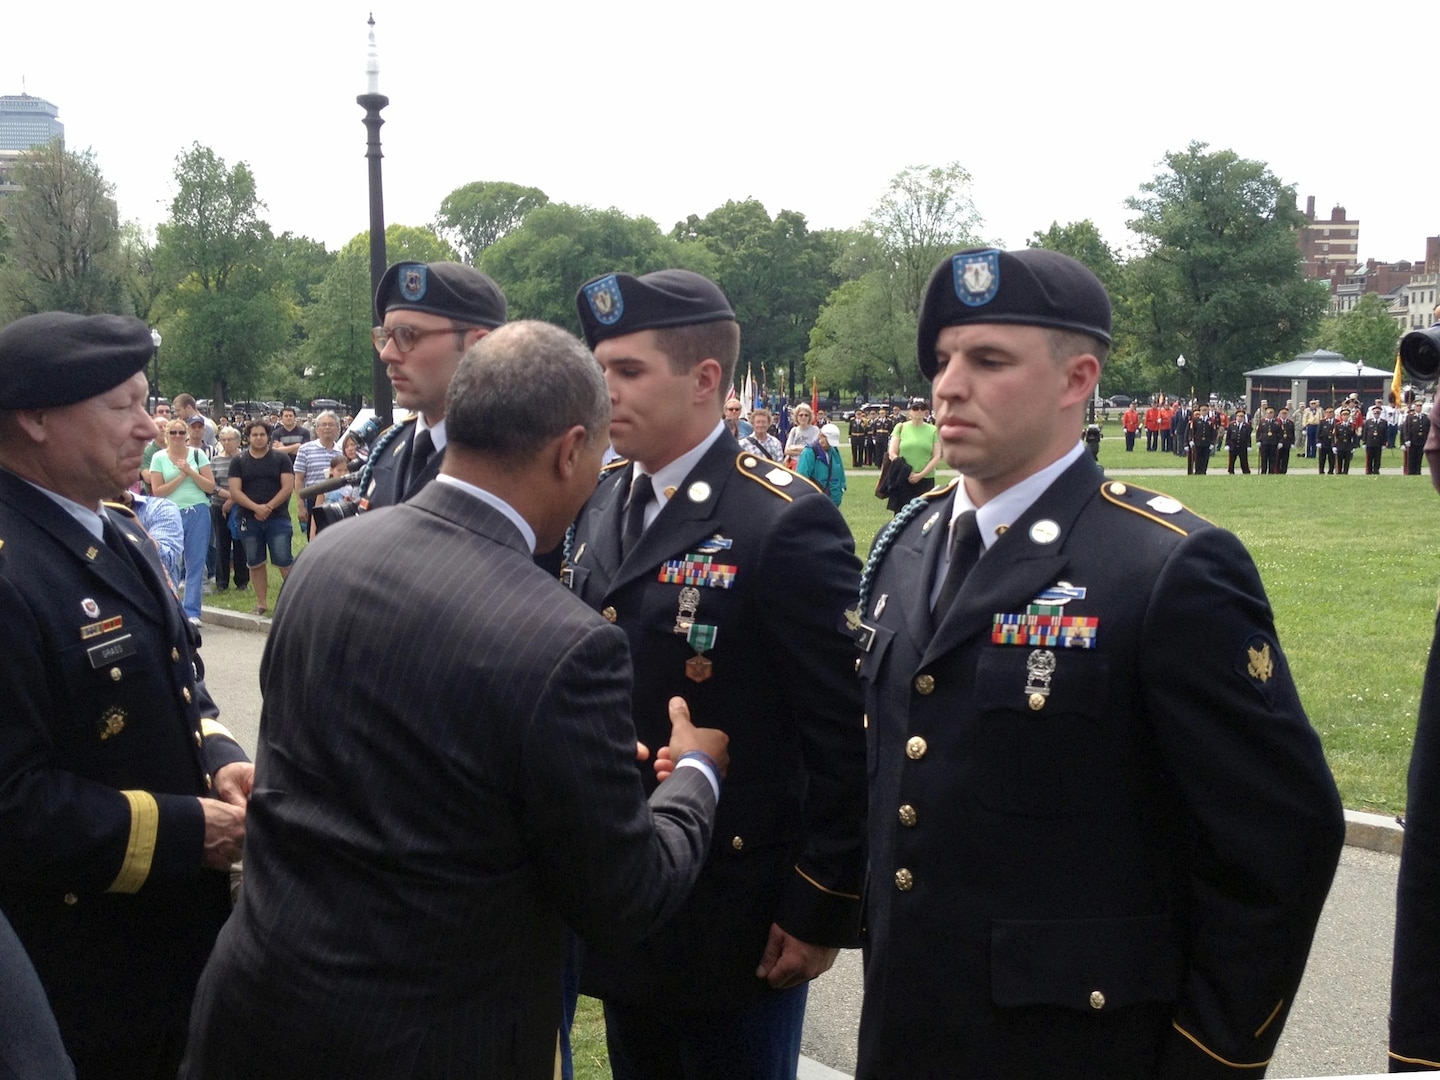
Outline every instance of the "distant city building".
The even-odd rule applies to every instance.
[[[1329,281],[1333,292],[1358,263],[1359,220],[1348,219],[1344,206],[1334,206],[1328,221],[1317,221],[1315,217],[1315,197],[1308,196],[1305,214],[1306,222],[1301,227],[1298,238],[1303,270],[1307,278]]]
[[[0,95],[0,150],[23,151],[64,136],[64,125],[58,119],[58,107],[43,99],[23,93],[19,95]]]
[[[1439,274],[1414,274],[1410,281],[1399,290],[1390,307],[1390,311],[1403,332],[1426,328],[1435,324],[1433,312],[1440,292]]]

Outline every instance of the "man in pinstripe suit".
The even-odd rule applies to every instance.
[[[662,923],[684,900],[706,855],[726,756],[724,734],[691,726],[683,701],[672,699],[670,744],[657,754],[658,787],[647,803],[636,772],[626,638],[532,563],[532,553],[556,545],[596,482],[609,419],[609,400],[595,360],[575,338],[549,325],[522,321],[490,333],[463,359],[448,394],[449,447],[441,476],[413,499],[326,530],[298,562],[276,616],[260,674],[265,697],[243,891],[196,994],[186,1075],[194,1078],[550,1077],[556,1060],[563,925],[593,940],[629,945]]]

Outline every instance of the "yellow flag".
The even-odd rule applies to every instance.
[[[1397,352],[1390,396],[1391,405],[1399,406],[1403,403],[1402,396],[1403,375],[1401,358]]]

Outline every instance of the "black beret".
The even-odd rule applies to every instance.
[[[63,312],[46,312],[23,317],[0,329],[0,409],[52,408],[73,404],[108,392],[142,370],[156,350],[150,330],[142,320],[131,316],[107,315],[84,316]]]
[[[497,328],[506,322],[507,307],[505,295],[491,278],[470,266],[452,262],[421,263],[403,262],[391,266],[380,281],[375,298],[376,321],[383,324],[385,312],[392,310],[413,310],[453,319],[470,325]]]
[[[723,292],[711,280],[690,271],[673,269],[654,272],[638,278],[626,273],[614,273],[595,278],[581,287],[576,302],[587,343],[592,349],[602,340],[644,330],[721,321],[735,321],[735,314]]]
[[[1047,249],[1029,248],[1008,252],[990,248],[973,248],[947,257],[931,275],[920,306],[917,337],[917,358],[925,378],[933,378],[936,370],[934,347],[941,329],[967,323],[1008,323],[1077,331],[1111,344],[1111,305],[1103,286],[1090,270],[1072,257]]]

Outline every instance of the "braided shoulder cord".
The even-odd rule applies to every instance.
[[[379,436],[366,459],[361,471],[356,485],[363,498],[370,482],[375,463],[380,459],[380,455],[397,436],[404,426],[404,422],[394,424]]]
[[[913,499],[902,508],[876,538],[873,543],[862,574],[859,591],[859,610],[863,614],[868,608],[870,588],[889,547],[901,530],[930,502],[922,495]]]
[[[572,521],[565,534],[562,545],[562,565],[569,565],[572,556],[574,541],[576,530],[576,524]]]

